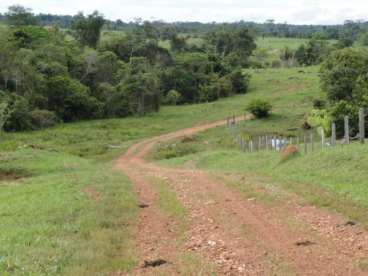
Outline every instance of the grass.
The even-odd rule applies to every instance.
[[[135,264],[135,254],[132,249],[130,238],[131,229],[128,225],[135,216],[137,210],[135,204],[135,196],[127,179],[120,173],[112,170],[110,164],[98,164],[93,161],[66,154],[41,150],[24,149],[13,152],[1,153],[1,168],[16,171],[20,168],[27,171],[29,175],[15,181],[0,181],[0,215],[1,219],[0,238],[0,270],[2,275],[49,275],[53,274],[76,275],[93,275],[97,270],[101,273],[117,271],[128,271]]]
[[[266,49],[270,51],[277,51],[281,50],[286,47],[288,47],[293,50],[296,50],[299,46],[308,41],[307,39],[293,38],[287,38],[271,37],[267,37],[261,38],[263,37],[258,37],[256,41],[256,43],[258,47]]]
[[[245,134],[257,135],[266,134],[275,134],[292,135],[297,133],[299,129],[305,121],[306,114],[312,109],[312,103],[314,99],[323,97],[319,89],[319,83],[317,74],[318,70],[317,66],[304,69],[297,68],[287,69],[271,69],[251,70],[250,72],[253,76],[249,93],[242,97],[242,101],[247,102],[256,98],[260,98],[268,100],[273,106],[271,117],[267,119],[246,121],[238,124],[237,129]],[[159,145],[151,155],[152,159],[169,159],[207,150],[230,149],[235,149],[234,143],[229,137],[229,133],[222,127],[209,130],[205,134],[200,133],[194,137],[193,141],[182,143],[180,139],[167,144]]]
[[[180,203],[177,197],[175,192],[171,189],[165,179],[157,178],[153,180],[153,186],[158,196],[157,206],[169,217],[175,221],[175,228],[174,230],[182,239],[185,232],[187,226],[186,215],[186,210],[184,206]]]

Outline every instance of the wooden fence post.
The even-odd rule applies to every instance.
[[[298,150],[300,147],[300,137],[298,132],[297,138],[295,139],[297,139],[296,143]]]
[[[331,139],[331,144],[334,148],[336,145],[336,126],[335,122],[332,123],[332,127],[331,130],[332,128]]]
[[[256,150],[260,151],[261,149],[261,145],[262,141],[261,140],[261,136],[259,136],[258,139],[258,149]]]
[[[350,117],[346,116],[344,118],[344,140],[345,144],[349,144],[350,142],[349,126],[349,118]]]
[[[266,144],[266,151],[270,150],[269,149],[269,143],[268,145],[269,142],[267,134],[265,137],[266,142],[265,140]]]
[[[249,143],[250,149],[251,154],[253,151],[253,138],[251,138]]]
[[[313,153],[314,149],[314,138],[313,131],[310,135],[311,150]]]
[[[324,148],[325,144],[325,132],[323,128],[322,127],[321,138],[321,144],[322,150]]]
[[[307,137],[304,133],[304,151],[306,155],[308,152]]]
[[[364,108],[360,108],[359,113],[359,131],[360,141],[363,145],[365,142],[365,112]]]

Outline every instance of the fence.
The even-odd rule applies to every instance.
[[[281,151],[284,146],[291,145],[297,146],[300,152],[308,153],[318,149],[322,149],[328,147],[334,147],[337,145],[336,126],[335,122],[332,123],[331,128],[331,137],[326,137],[325,131],[321,128],[319,129],[319,133],[314,129],[297,134],[292,136],[278,135],[273,134],[244,137],[237,128],[236,116],[227,117],[227,126],[232,137],[241,150],[245,152],[252,152],[264,150],[269,151]],[[350,128],[349,123],[350,121],[348,116],[344,116],[344,135],[341,144],[350,144],[352,140],[358,139],[363,145],[365,142],[365,111],[362,107],[359,111],[359,131],[358,135],[354,137],[350,137]]]

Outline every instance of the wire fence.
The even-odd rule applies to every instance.
[[[312,128],[308,130],[302,130],[300,129],[298,134],[290,135],[277,135],[272,133],[261,135],[252,135],[246,134],[246,129],[237,122],[235,116],[227,117],[227,128],[232,138],[241,151],[246,152],[269,151],[282,151],[283,148],[288,145],[292,145],[298,148],[299,152],[303,152],[306,154],[318,150],[326,148],[336,147],[337,143],[349,145],[353,141],[358,140],[362,143],[365,143],[365,118],[366,116],[365,111],[362,107],[359,111],[359,131],[357,135],[352,137],[350,135],[350,125],[349,127],[350,118],[347,116],[344,117],[344,135],[342,139],[338,140],[336,134],[336,124],[334,121],[331,125],[331,132],[328,138],[323,128]]]

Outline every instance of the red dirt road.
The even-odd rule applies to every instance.
[[[345,225],[347,220],[338,215],[306,205],[300,205],[296,199],[292,197],[281,204],[269,206],[252,198],[247,200],[240,192],[224,184],[222,180],[214,178],[199,170],[176,169],[165,168],[144,161],[144,157],[157,143],[189,135],[225,124],[225,120],[190,128],[146,140],[134,145],[118,160],[117,165],[131,180],[135,186],[140,202],[149,205],[141,209],[136,241],[140,262],[131,275],[208,275],[201,265],[188,270],[188,265],[182,261],[182,256],[188,253],[197,255],[219,275],[368,275],[367,270],[363,272],[364,264],[368,267],[368,232],[355,225]],[[152,184],[153,179],[161,179],[167,183],[187,212],[188,225],[185,230],[184,240],[173,230],[177,222],[163,213],[156,203],[158,196]],[[168,263],[155,267],[144,267],[145,261],[163,259]]]

